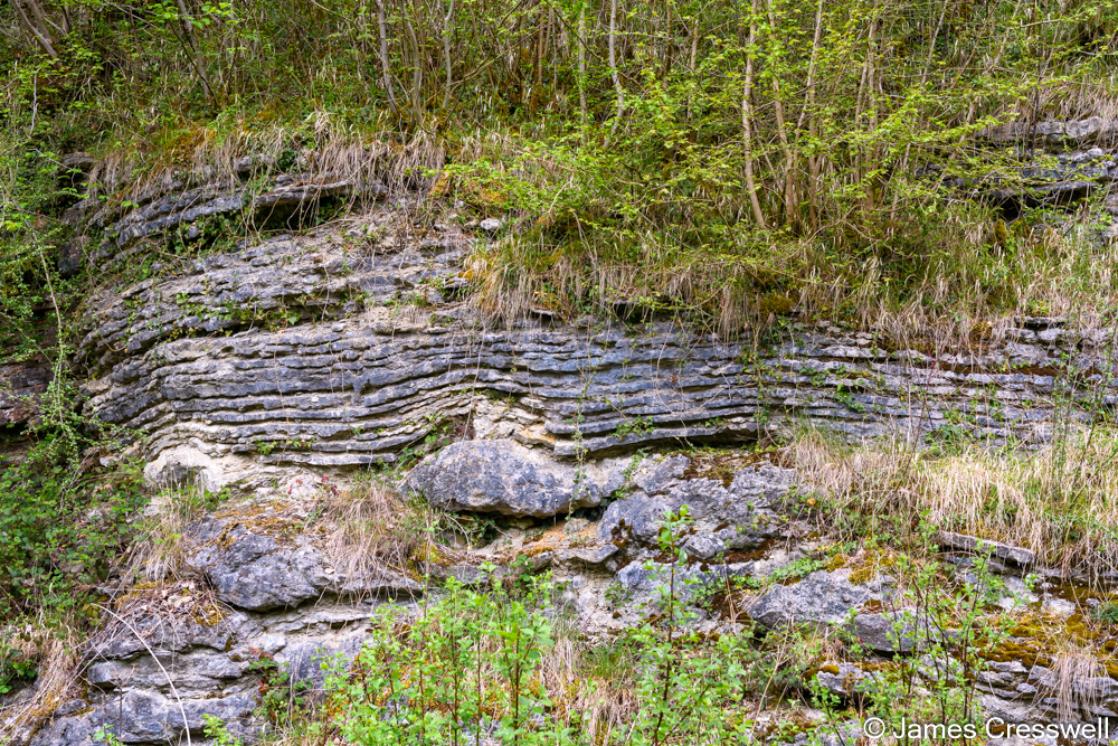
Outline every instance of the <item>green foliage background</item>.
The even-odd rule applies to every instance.
[[[100,266],[63,278],[59,265],[73,229],[63,219],[67,207],[84,198],[125,205],[145,181],[169,169],[226,166],[240,155],[268,150],[282,169],[300,151],[386,144],[412,166],[410,176],[467,216],[507,217],[500,239],[476,250],[465,273],[480,307],[499,320],[541,309],[571,316],[588,311],[632,318],[671,314],[731,336],[792,316],[830,318],[893,335],[980,337],[1013,314],[1083,312],[1107,319],[1118,306],[1111,250],[1054,221],[1043,204],[1009,223],[988,198],[991,187],[1020,188],[1019,167],[1037,157],[1031,141],[998,144],[983,133],[1003,123],[1118,114],[1118,0],[289,0],[12,0],[0,12],[0,362],[43,361],[55,374],[31,451],[4,457],[0,485],[0,613],[73,612],[96,586],[127,535],[140,492],[134,474],[91,476],[83,457],[103,436],[76,415],[69,355],[77,342],[76,310],[94,283],[121,280]],[[86,181],[75,178],[63,155],[87,150],[98,162]],[[0,649],[0,681],[20,672]]]
[[[326,128],[354,142],[388,141],[429,150],[446,169],[434,192],[456,197],[482,213],[514,216],[517,230],[477,258],[472,269],[479,297],[493,315],[509,318],[537,306],[564,312],[682,313],[729,334],[794,310],[872,325],[883,313],[912,318],[911,326],[1020,311],[1057,313],[1062,295],[1051,287],[1069,266],[1099,258],[1088,247],[1065,245],[1026,220],[1006,226],[989,204],[971,199],[995,178],[1010,184],[1031,147],[994,145],[979,134],[1002,122],[1115,115],[1118,6],[1114,0],[899,0],[660,0],[648,3],[619,0],[420,0],[259,2],[22,0],[0,11],[6,79],[1,117],[6,121],[5,313],[23,315],[41,297],[42,271],[30,246],[52,242],[41,177],[57,169],[57,154],[83,148],[107,160],[96,185],[104,198],[122,200],[141,176],[220,151],[257,148],[264,141],[314,148]],[[1028,278],[1057,267],[1037,288]]]

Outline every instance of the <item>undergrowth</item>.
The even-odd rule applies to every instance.
[[[85,195],[121,207],[175,170],[205,180],[230,180],[246,155],[256,176],[283,171],[423,188],[469,215],[507,217],[504,234],[475,254],[469,270],[479,305],[493,318],[508,320],[537,310],[574,316],[587,310],[635,319],[671,315],[731,336],[790,316],[837,319],[899,338],[928,335],[952,342],[994,336],[1017,314],[1081,314],[1087,324],[1104,323],[1115,304],[1110,251],[1051,212],[1082,208],[1087,224],[1101,212],[1092,200],[1060,205],[1022,175],[1024,167],[1051,167],[1027,127],[1045,118],[1113,117],[1118,108],[1114,56],[1118,14],[1114,0],[1022,3],[749,0],[744,3],[550,1],[537,3],[457,3],[302,1],[282,9],[266,2],[143,4],[57,0],[0,10],[6,81],[0,93],[0,116],[7,126],[0,153],[7,180],[0,258],[10,312],[30,319],[66,230],[56,219],[67,203]],[[61,200],[43,185],[59,177],[61,154],[83,148],[97,157],[87,177],[64,179],[69,193]],[[1017,139],[992,139],[990,133],[1008,122],[1025,125]]]
[[[75,642],[100,619],[94,604],[107,592],[101,587],[136,534],[135,516],[147,500],[138,464],[114,457],[110,466],[94,465],[103,453],[84,436],[75,441],[57,431],[46,431],[18,463],[3,465],[0,475],[0,635],[0,693],[37,678],[44,671],[49,679],[38,687],[43,696],[54,695],[54,686],[69,686],[73,680],[53,680],[71,669],[76,651]],[[95,463],[82,463],[84,457]],[[76,446],[92,450],[74,450]]]
[[[1118,566],[1118,433],[1112,426],[1102,425],[1072,428],[1035,450],[993,447],[984,443],[965,443],[942,449],[920,447],[899,438],[851,446],[812,430],[799,435],[786,451],[802,480],[812,508],[830,528],[851,537],[881,533],[902,539],[912,535],[911,524],[916,516],[940,530],[959,532],[1030,549],[1040,562],[1069,576],[1085,575],[1095,580],[1111,575]]]
[[[903,639],[917,655],[880,656],[865,648],[843,623],[832,627],[790,624],[768,630],[750,623],[730,623],[715,632],[700,632],[698,598],[677,570],[687,566],[683,545],[690,521],[686,509],[667,516],[659,538],[660,560],[646,565],[658,584],[636,624],[614,640],[589,641],[580,634],[563,603],[563,587],[545,574],[491,572],[468,587],[453,579],[415,605],[383,605],[374,614],[364,646],[354,659],[333,658],[322,663],[327,676],[322,692],[290,687],[281,670],[268,675],[268,692],[276,686],[273,727],[264,742],[294,746],[314,744],[540,744],[661,746],[691,744],[718,745],[855,738],[862,718],[880,717],[893,729],[905,722],[981,723],[982,710],[974,680],[1009,637],[1008,618],[994,602],[1005,592],[982,554],[977,557],[964,581],[934,554],[930,527],[922,529],[924,550],[894,557],[888,568],[899,588],[889,602],[895,644]],[[844,695],[821,683],[820,676],[835,673],[857,663]],[[205,730],[222,743],[240,743],[225,725],[211,718]],[[1052,694],[1069,705],[1069,718],[1080,713],[1069,688]],[[734,603],[746,603],[776,581],[741,591]]]

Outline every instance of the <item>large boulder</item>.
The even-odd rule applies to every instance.
[[[772,628],[784,625],[805,623],[836,624],[843,622],[870,600],[881,600],[891,581],[887,576],[881,576],[866,584],[851,582],[849,570],[842,569],[830,572],[821,570],[812,573],[801,581],[790,585],[775,585],[753,602],[749,609],[750,616],[766,627]]]
[[[600,532],[605,539],[632,541],[641,546],[656,547],[665,516],[687,506],[692,520],[691,527],[682,545],[691,557],[709,561],[733,551],[753,548],[782,532],[781,518],[772,509],[790,489],[794,475],[791,470],[768,464],[749,466],[737,472],[728,486],[717,479],[684,477],[689,460],[680,455],[642,464],[632,478],[632,491],[625,497],[610,504],[600,524]]]
[[[297,607],[325,596],[345,596],[360,597],[409,595],[423,590],[419,583],[386,567],[369,577],[351,578],[335,570],[321,549],[306,535],[276,516],[266,514],[245,519],[230,516],[206,519],[191,527],[194,550],[187,555],[187,565],[206,579],[220,600],[238,609],[262,611]],[[293,536],[285,535],[285,531],[297,533]]]
[[[625,483],[620,462],[611,459],[588,465],[559,462],[540,451],[530,449],[510,439],[464,441],[455,443],[428,457],[413,469],[406,481],[407,488],[422,495],[433,505],[446,510],[482,512],[534,518],[548,518],[580,508],[596,506]]]

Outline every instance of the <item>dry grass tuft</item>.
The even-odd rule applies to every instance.
[[[0,628],[0,634],[20,651],[24,656],[37,662],[37,673],[31,696],[25,699],[21,698],[7,708],[0,708],[0,733],[15,733],[38,726],[69,698],[71,690],[79,681],[79,661],[82,642],[72,630],[66,627],[47,629],[42,626],[21,631],[8,628]]]
[[[1108,679],[1107,671],[1098,658],[1098,652],[1068,644],[1052,658],[1052,675],[1041,682],[1041,695],[1055,699],[1057,719],[1062,722],[1072,722],[1089,715],[1093,706],[1097,706],[1104,695],[1101,683]]]
[[[632,721],[639,708],[636,692],[635,669],[620,651],[620,658],[609,656],[596,661],[593,650],[583,641],[578,640],[571,631],[560,630],[553,647],[548,650],[541,661],[541,682],[549,694],[554,706],[554,717],[562,722],[579,722],[587,737],[588,742],[594,744],[607,744],[616,741],[615,734],[624,731]]]
[[[186,486],[180,489],[167,491],[153,499],[151,512],[147,520],[147,539],[133,543],[128,563],[132,576],[148,581],[160,583],[183,579],[185,575],[186,532],[190,524],[202,518],[210,507],[215,506],[215,497],[194,486]]]
[[[286,122],[266,124],[250,120],[216,121],[179,134],[173,142],[163,144],[152,154],[116,149],[96,162],[88,180],[96,193],[120,199],[135,199],[142,194],[158,194],[176,186],[180,179],[196,184],[207,183],[230,185],[264,176],[277,169],[299,175],[306,181],[324,183],[344,179],[354,183],[353,200],[383,187],[393,191],[424,189],[429,185],[429,174],[441,168],[445,160],[445,147],[430,134],[421,130],[404,141],[386,124],[382,132],[360,131],[324,111],[315,111],[297,128]]]
[[[1022,452],[996,451],[973,445],[946,456],[897,439],[850,448],[813,431],[801,435],[787,450],[806,487],[821,495],[832,513],[895,518],[906,524],[923,515],[936,529],[957,531],[1030,549],[1046,563],[1069,575],[1084,574],[1095,579],[1118,568],[1118,429],[1100,428],[1071,430],[1039,450]]]
[[[394,490],[371,475],[365,475],[346,488],[325,491],[317,507],[322,516],[321,524],[323,548],[335,570],[351,581],[379,578],[387,570],[399,573],[410,574],[417,569],[422,571],[445,550],[433,546],[437,519],[426,507],[406,501]]]
[[[1118,285],[1113,280],[1113,246],[1101,240],[1094,216],[1100,207],[1088,200],[1079,215],[1012,221],[1010,227],[994,208],[971,199],[946,199],[933,218],[890,229],[887,235],[905,245],[904,251],[870,249],[858,238],[855,252],[836,247],[834,237],[775,235],[751,232],[738,225],[712,243],[703,244],[694,234],[716,219],[709,215],[693,224],[686,204],[669,220],[652,210],[638,225],[620,227],[616,206],[633,200],[609,190],[619,187],[562,146],[544,147],[506,133],[494,132],[466,138],[431,194],[456,197],[482,213],[511,215],[513,228],[496,241],[479,244],[467,264],[476,304],[491,322],[508,325],[539,312],[573,318],[590,310],[631,320],[652,317],[676,317],[726,338],[755,336],[783,317],[830,321],[872,332],[890,346],[954,352],[999,341],[1026,316],[1062,316],[1071,326],[1088,332],[1109,327],[1113,309],[1118,307]]]

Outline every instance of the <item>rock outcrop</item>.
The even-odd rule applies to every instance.
[[[511,439],[460,441],[450,445],[418,464],[409,474],[407,488],[417,493],[439,508],[456,511],[470,511],[539,518],[546,518],[568,513],[580,508],[595,507],[624,485],[619,465],[608,460],[600,464],[578,465],[556,462],[540,451],[530,449]]]
[[[834,572],[816,571],[794,585],[777,585],[756,600],[749,610],[750,616],[767,627],[796,624],[837,624],[856,614],[864,604],[872,600],[881,602],[883,589],[888,585],[889,578],[876,578],[873,584],[859,584],[849,581],[850,571],[839,570]]]
[[[351,466],[387,461],[441,428],[493,424],[495,434],[546,449],[561,458],[604,455],[658,443],[746,440],[805,418],[853,437],[962,431],[994,441],[1043,442],[1057,417],[1087,419],[1116,401],[1108,340],[1097,333],[1086,337],[1054,321],[1030,320],[990,349],[945,353],[885,349],[869,336],[824,327],[800,328],[760,349],[687,332],[671,325],[563,327],[540,322],[513,329],[487,329],[466,302],[455,300],[466,246],[463,234],[449,225],[420,228],[385,207],[365,219],[383,238],[352,243],[330,231],[269,239],[254,247],[198,260],[186,276],[147,281],[96,302],[83,348],[92,376],[85,385],[91,415],[150,434],[151,454],[186,445],[212,458],[241,455],[266,463]]]
[[[0,365],[0,428],[10,428],[24,425],[33,417],[37,409],[38,399],[46,389],[51,377],[51,373],[48,367],[40,363],[12,363]]]
[[[546,448],[561,458],[606,455],[659,443],[746,440],[804,418],[856,438],[898,431],[907,435],[962,431],[995,441],[1043,442],[1056,417],[1088,418],[1116,402],[1110,334],[1098,331],[1083,334],[1054,319],[1026,319],[996,344],[962,350],[894,349],[866,334],[852,334],[827,325],[794,327],[755,346],[754,340],[732,343],[662,322],[626,325],[587,321],[567,326],[540,319],[509,329],[490,328],[461,294],[470,277],[463,264],[472,240],[452,214],[439,221],[416,212],[413,197],[384,201],[384,185],[371,180],[298,177],[275,178],[262,190],[237,181],[191,187],[171,179],[124,212],[101,209],[76,223],[98,227],[106,237],[89,255],[121,264],[161,234],[189,235],[214,215],[254,223],[258,211],[283,205],[291,225],[306,224],[323,199],[350,199],[355,208],[345,220],[292,235],[275,235],[224,250],[215,245],[200,259],[148,268],[154,276],[126,287],[111,286],[90,298],[80,362],[87,372],[88,413],[149,434],[152,456],[185,446],[212,458],[248,455],[261,462],[329,467],[392,461],[401,450],[450,425],[498,428],[491,434]],[[1083,177],[1105,189],[1118,178],[1114,153],[1094,150],[1056,156],[1065,166],[1040,167],[1021,177],[1038,188],[1063,190]],[[251,173],[251,164],[234,169],[243,180]],[[1102,131],[1088,122],[1074,132]]]
[[[748,442],[808,421],[851,440],[894,434],[925,440],[971,436],[993,444],[1043,444],[1060,424],[1111,415],[1118,400],[1110,334],[1076,331],[1057,319],[1027,318],[996,342],[963,349],[896,349],[871,336],[826,325],[791,325],[760,340],[732,342],[660,321],[629,325],[589,319],[566,325],[542,317],[493,328],[463,296],[471,240],[489,240],[503,229],[500,219],[481,221],[475,236],[452,215],[419,214],[411,197],[387,199],[384,186],[344,179],[285,178],[250,186],[251,163],[241,165],[231,181],[209,184],[167,181],[124,210],[78,205],[73,220],[101,238],[83,254],[117,266],[136,263],[152,240],[204,240],[207,221],[222,218],[289,230],[228,246],[212,245],[197,259],[146,267],[128,287],[106,287],[88,299],[79,364],[86,413],[139,434],[147,479],[159,489],[225,491],[238,497],[183,527],[176,572],[114,598],[104,628],[82,649],[82,682],[46,721],[16,739],[37,746],[89,743],[96,728],[107,725],[128,745],[202,740],[202,714],[214,714],[249,743],[260,734],[259,693],[277,667],[312,690],[321,683],[323,663],[352,656],[362,642],[371,612],[381,603],[411,604],[431,588],[404,565],[355,570],[327,548],[317,525],[324,476],[346,479],[345,468],[418,461],[397,485],[438,509],[483,517],[502,529],[490,542],[442,557],[435,574],[475,583],[487,567],[522,562],[554,573],[582,634],[599,640],[655,613],[665,572],[677,576],[694,624],[711,634],[750,622],[764,635],[801,625],[858,641],[879,668],[898,656],[916,660],[927,647],[901,591],[890,576],[816,561],[818,530],[796,511],[798,474],[766,454],[728,456],[713,469],[700,458],[656,449]],[[1021,719],[1057,711],[1066,704],[1052,693],[1053,661],[1008,656],[977,677],[990,709]],[[1052,170],[1029,173],[1031,194],[1074,196],[1118,180],[1112,151],[1061,154]],[[24,424],[48,379],[43,369],[4,365],[0,370],[0,426]],[[939,544],[962,554],[989,552],[995,569],[1011,577],[1038,569],[1032,552],[945,533]],[[1037,136],[1066,147],[1108,147],[1109,125],[1099,122],[1036,128]],[[1118,680],[1098,670],[1080,699],[1092,703],[1075,714],[1118,716]],[[874,672],[844,664],[818,671],[819,683],[837,696],[851,699]],[[1028,589],[1002,608],[1017,614],[1061,608],[1055,588]],[[755,587],[746,607],[722,613],[700,602],[704,595]],[[687,507],[679,557],[660,547],[664,522]],[[315,226],[322,205],[352,199],[354,208],[344,219]],[[990,136],[1019,142],[1022,132],[1006,130]],[[957,583],[973,581],[961,561]]]

